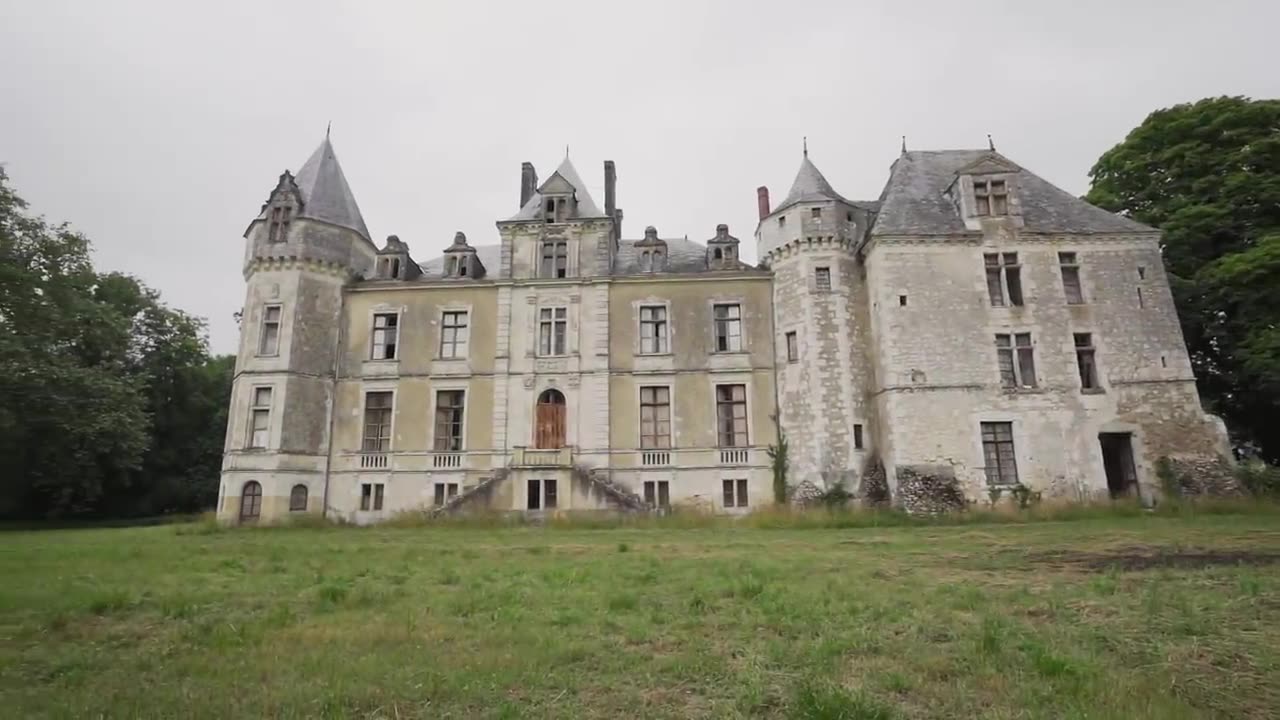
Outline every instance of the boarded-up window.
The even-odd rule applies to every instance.
[[[539,396],[536,407],[535,444],[536,448],[551,449],[564,447],[565,442],[565,432],[566,410],[565,399],[562,393],[554,389],[547,389]]]
[[[260,516],[262,496],[262,488],[259,482],[253,481],[249,481],[243,486],[241,496],[240,514],[239,516],[241,521],[250,521],[255,520]]]
[[[362,450],[366,452],[386,452],[390,450],[392,414],[392,393],[387,391],[366,392],[365,405],[364,432]]]
[[[567,321],[567,309],[562,307],[555,308],[542,308],[539,312],[539,345],[538,354],[542,356],[566,355]]]
[[[1018,481],[1012,429],[1012,424],[1008,422],[985,422],[980,424],[987,481],[989,485],[1016,485]]]
[[[1092,342],[1092,335],[1088,333],[1075,333],[1073,336],[1082,390],[1095,390],[1100,388],[1096,363],[1096,351]]]
[[[640,306],[640,353],[645,354],[667,353],[668,349],[667,324],[667,311],[665,306]]]
[[[451,452],[460,451],[463,446],[463,423],[465,394],[463,390],[437,391],[436,400],[436,408],[434,450],[438,452]]]
[[[645,481],[643,485],[644,497],[645,502],[651,508],[668,508],[670,505],[669,492],[669,481]]]
[[[663,449],[671,447],[670,400],[670,389],[665,386],[647,386],[640,389],[641,449]]]
[[[397,313],[380,313],[373,316],[373,325],[371,357],[375,360],[392,360],[397,358],[398,318]]]
[[[290,495],[290,501],[289,508],[290,512],[299,512],[307,510],[308,498],[308,489],[306,485],[300,484],[293,485]]]
[[[747,411],[745,385],[741,384],[716,385],[718,441],[720,447],[746,447],[748,443]]]
[[[747,479],[728,479],[722,481],[723,491],[723,503],[725,508],[744,507],[748,506]]]
[[[1084,300],[1082,290],[1080,268],[1076,252],[1060,252],[1059,257],[1060,270],[1062,275],[1065,296],[1068,304],[1083,304]]]
[[[989,299],[992,306],[1023,306],[1023,297],[1020,276],[1020,269],[1017,253],[986,253],[984,257],[984,261]]]
[[[715,343],[715,351],[720,352],[737,352],[742,350],[741,325],[741,307],[737,304],[717,304],[713,306]]]
[[[270,429],[270,415],[272,400],[272,388],[268,387],[253,387],[249,440],[248,448],[268,448]]]
[[[1035,370],[1033,346],[1030,333],[1020,333],[1018,334],[997,334],[995,338],[1002,385],[1009,388],[1028,387],[1035,387],[1037,383]]]
[[[273,356],[278,354],[280,329],[282,309],[280,305],[269,305],[264,308],[262,325],[259,344],[258,354],[262,356]]]
[[[440,353],[441,358],[450,359],[463,358],[467,357],[469,336],[468,323],[468,313],[464,311],[447,311],[442,314],[441,346]]]

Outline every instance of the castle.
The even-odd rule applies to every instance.
[[[703,244],[661,235],[649,226],[639,239],[624,239],[613,162],[603,163],[603,206],[598,205],[568,157],[543,181],[529,162],[521,168],[519,208],[497,224],[498,244],[473,243],[460,231],[441,256],[419,263],[395,235],[375,246],[327,136],[297,174],[283,173],[247,232],[243,269],[247,284],[218,507],[226,522],[269,522],[306,512],[366,524],[409,510],[562,511],[683,506],[736,514],[774,502],[772,449],[786,438],[786,481],[803,496],[841,485],[856,494],[897,499],[910,486],[943,482],[975,500],[1016,488],[1072,499],[1156,493],[1156,460],[1167,457],[1207,463],[1229,455],[1224,426],[1202,410],[1161,258],[1159,231],[1089,205],[990,149],[901,153],[878,200],[850,201],[835,191],[806,153],[788,193],[776,205],[758,189],[757,267],[740,260],[740,240],[719,224]]]

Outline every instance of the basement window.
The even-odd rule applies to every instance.
[[[457,483],[434,483],[434,496],[433,500],[436,507],[443,506],[447,501],[452,499],[457,496],[459,487]]]
[[[361,493],[360,510],[365,511],[371,510],[378,511],[383,510],[384,490],[384,484],[380,483],[373,484],[369,483],[365,483],[361,485]]]

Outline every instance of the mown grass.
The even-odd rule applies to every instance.
[[[0,533],[0,693],[5,717],[478,717],[1087,718],[1273,718],[1280,701],[1280,521],[1273,511],[1228,514],[1221,506],[1214,511],[1076,512],[1071,522],[1035,522],[1027,515],[966,520],[961,524],[848,514],[758,515],[736,524],[675,517],[616,528],[598,520],[522,527],[479,518],[442,527],[360,528],[313,527],[222,531],[206,525]]]

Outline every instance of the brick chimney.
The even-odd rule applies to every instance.
[[[769,192],[767,186],[761,186],[757,188],[759,220],[762,220],[770,214],[770,205]]]
[[[522,163],[521,178],[521,187],[520,208],[524,207],[533,195],[537,187],[537,175],[533,165],[529,162]]]

